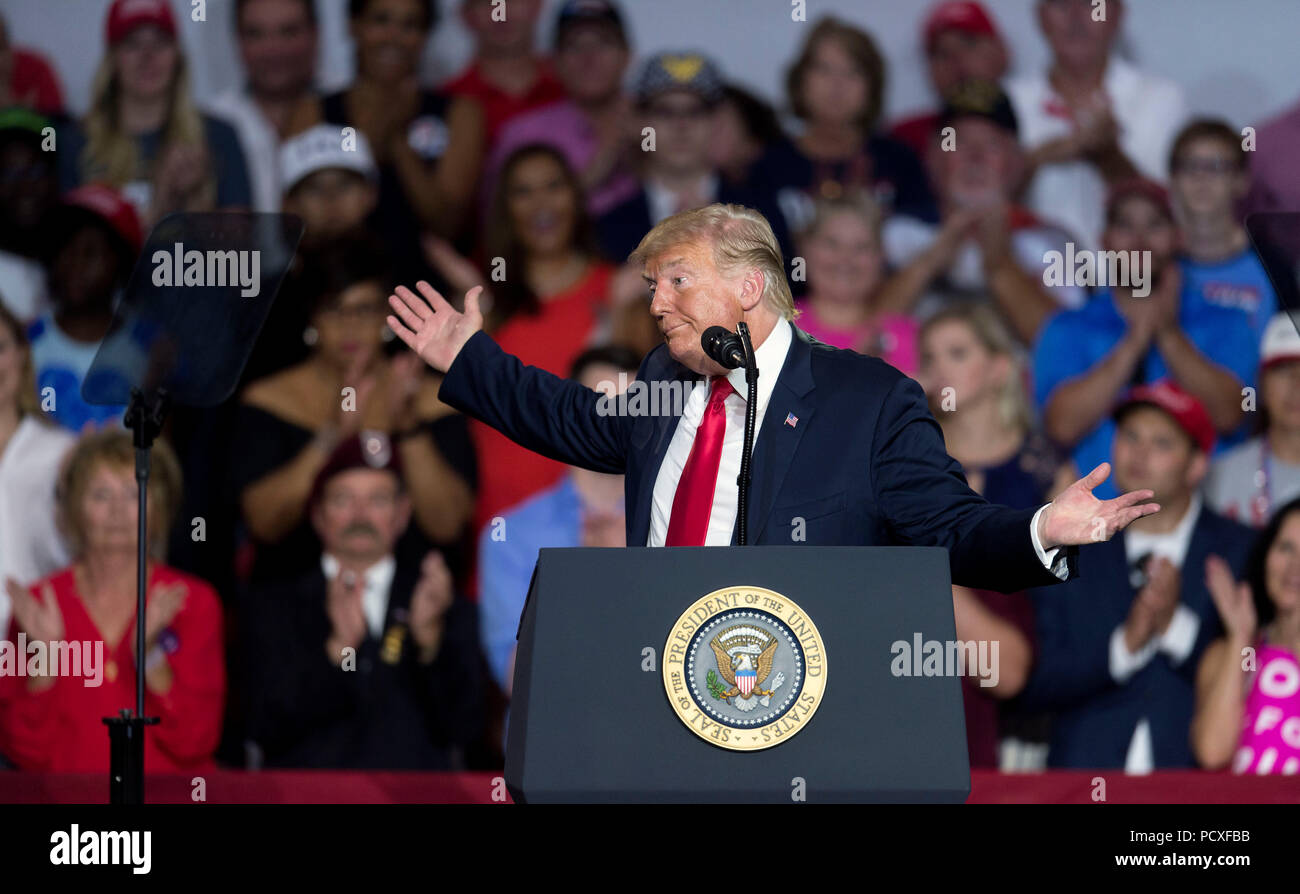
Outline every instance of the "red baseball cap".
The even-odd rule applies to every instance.
[[[60,199],[65,206],[82,209],[105,221],[133,252],[137,253],[141,250],[143,242],[142,228],[134,206],[115,190],[105,185],[96,183],[82,186],[65,193]]]
[[[1208,454],[1212,451],[1216,437],[1214,425],[1207,411],[1198,399],[1166,379],[1154,383],[1131,387],[1121,398],[1114,410],[1113,416],[1117,422],[1127,410],[1138,405],[1152,406],[1167,413],[1201,450]]]
[[[109,10],[106,27],[106,38],[109,46],[114,46],[136,28],[143,25],[155,25],[174,38],[177,32],[176,22],[167,0],[115,0]]]
[[[1160,184],[1150,179],[1139,177],[1131,177],[1116,183],[1108,192],[1105,205],[1105,217],[1108,222],[1112,220],[1116,207],[1121,201],[1131,196],[1141,196],[1155,204],[1164,216],[1171,221],[1175,219],[1168,191]]]
[[[956,30],[973,35],[1001,37],[990,15],[983,5],[972,0],[947,0],[934,6],[923,24],[924,46],[930,49],[940,33],[946,30]]]

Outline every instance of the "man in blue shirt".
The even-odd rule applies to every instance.
[[[1158,185],[1145,181],[1132,181],[1116,186],[1107,204],[1107,228],[1103,238],[1107,251],[1150,251],[1149,296],[1125,285],[1099,290],[1084,307],[1057,315],[1045,326],[1034,349],[1034,392],[1048,436],[1071,451],[1077,467],[1090,469],[1109,458],[1115,429],[1110,413],[1117,398],[1130,386],[1171,379],[1202,402],[1219,433],[1235,432],[1242,422],[1242,387],[1253,384],[1258,362],[1258,343],[1244,314],[1221,306],[1180,301],[1180,274],[1174,259],[1178,236],[1167,197]],[[1096,492],[1108,498],[1115,496],[1114,484],[1108,480]]]
[[[481,643],[493,678],[507,697],[511,694],[517,629],[540,548],[589,546],[618,547],[626,546],[622,475],[604,474],[572,466],[570,473],[550,488],[529,498],[485,527],[479,540]],[[590,389],[616,394],[634,378],[641,362],[636,353],[621,346],[589,349],[574,361],[569,376]]]
[[[1179,260],[1184,280],[1182,300],[1192,313],[1211,305],[1235,311],[1247,319],[1257,344],[1262,338],[1266,325],[1278,309],[1278,300],[1263,263],[1253,248],[1235,210],[1249,189],[1248,160],[1238,133],[1225,122],[1201,118],[1188,124],[1175,139],[1170,155],[1171,193],[1182,229],[1182,253]]]

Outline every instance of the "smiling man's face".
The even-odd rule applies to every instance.
[[[732,332],[745,317],[741,297],[744,286],[744,277],[724,278],[714,264],[711,245],[690,243],[672,247],[647,261],[642,272],[651,294],[651,311],[674,359],[698,373],[708,375],[721,375],[726,371],[705,354],[701,346],[701,336],[710,326],[721,326]]]

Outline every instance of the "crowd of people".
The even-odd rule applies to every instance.
[[[542,0],[511,0],[504,20],[486,0],[347,0],[356,76],[343,91],[317,91],[317,0],[234,0],[240,88],[199,104],[170,0],[113,0],[86,113],[70,115],[52,66],[0,25],[0,624],[10,641],[103,643],[102,686],[50,673],[0,675],[0,767],[88,772],[109,766],[102,719],[133,703],[136,666],[145,670],[149,770],[186,772],[208,766],[423,769],[499,767],[513,676],[515,633],[539,548],[626,545],[622,477],[573,468],[530,452],[438,401],[439,380],[386,328],[387,297],[396,285],[428,280],[452,300],[481,285],[488,332],[511,355],[597,390],[625,385],[660,338],[632,252],[649,229],[674,213],[720,202],[761,210],[780,242],[802,329],[824,343],[879,357],[918,380],[970,486],[995,503],[1033,508],[1103,461],[1114,471],[1097,496],[1150,488],[1163,510],[1080,555],[1085,572],[1051,591],[1004,594],[953,587],[958,639],[1000,643],[998,685],[963,680],[973,767],[1199,768],[1283,774],[1300,772],[1300,341],[1295,259],[1249,239],[1248,213],[1300,210],[1300,180],[1288,160],[1300,139],[1300,104],[1261,128],[1248,148],[1239,123],[1195,116],[1181,86],[1119,56],[1123,0],[1099,21],[1089,0],[1034,0],[1048,67],[1012,77],[1010,38],[979,2],[941,0],[927,11],[921,33],[934,107],[891,123],[882,117],[887,71],[869,17],[811,21],[775,105],[729,77],[714,57],[686,47],[638,47],[615,0],[564,0],[548,49],[537,48]],[[123,408],[87,402],[80,392],[151,227],[169,214],[216,210],[294,213],[305,223],[302,241],[233,398],[212,410],[177,409],[153,454],[145,657],[134,646],[137,486]],[[475,41],[469,67],[442,85],[420,83],[419,62],[429,39],[455,13]],[[1094,277],[1076,277],[1074,259],[1092,253]]]

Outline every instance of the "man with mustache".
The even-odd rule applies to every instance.
[[[411,502],[402,485],[399,453],[382,433],[365,432],[340,444],[316,478],[310,502],[310,517],[323,545],[320,567],[294,581],[269,586],[253,594],[248,606],[249,664],[245,687],[249,711],[248,736],[271,767],[446,770],[460,767],[460,749],[475,740],[481,725],[482,695],[475,606],[454,594],[451,576],[441,555],[430,551],[418,565],[393,551],[411,517]]]

